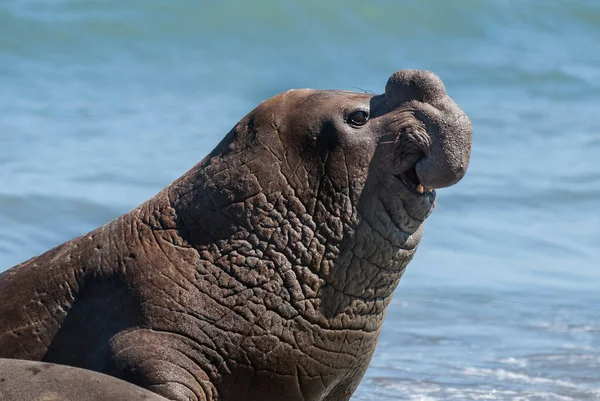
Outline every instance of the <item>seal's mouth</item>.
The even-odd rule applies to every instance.
[[[400,181],[413,192],[419,195],[423,195],[428,194],[434,192],[434,190],[425,188],[420,181],[418,177],[414,166],[409,169],[399,174],[393,175]]]
[[[421,156],[411,157],[412,162],[407,160],[405,161],[412,164],[412,166],[399,173],[392,173],[393,176],[401,182],[413,193],[417,195],[422,195],[434,193],[433,189],[426,188],[421,182],[416,172],[416,165],[422,156],[422,152],[413,152],[417,154],[421,153]],[[394,146],[394,154],[401,154],[400,149],[403,145],[401,141],[402,135],[397,135],[390,134],[382,136],[380,143],[381,144]],[[404,168],[408,167],[406,164]]]

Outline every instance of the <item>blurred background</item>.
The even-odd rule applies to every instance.
[[[395,295],[373,363],[353,400],[600,400],[600,21],[600,1],[418,0],[231,1],[3,0],[0,4],[0,271],[105,223],[145,201],[204,157],[240,118],[266,98],[294,87],[382,91],[389,75],[400,68],[430,69],[444,79],[449,93],[473,121],[473,154],[469,172],[458,186],[438,191],[438,206],[426,224],[425,236]]]

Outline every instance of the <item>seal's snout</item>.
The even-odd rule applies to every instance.
[[[396,107],[404,103],[410,102],[414,100],[426,103],[436,103],[441,99],[447,96],[445,87],[441,79],[435,74],[429,71],[423,70],[400,70],[393,74],[389,79],[386,85],[385,93],[388,104],[392,107]]]
[[[423,158],[418,161],[414,167],[415,176],[412,181],[422,185],[420,189],[434,189],[451,186],[459,181],[464,175],[467,169],[470,157],[472,130],[469,118],[448,95],[444,84],[440,78],[432,72],[421,70],[400,70],[393,74],[389,79],[386,85],[385,92],[386,104],[392,109],[410,111],[417,119],[421,120],[427,131],[427,139],[428,147]]]

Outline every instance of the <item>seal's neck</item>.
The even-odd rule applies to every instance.
[[[393,236],[379,231],[373,227],[373,212],[383,213],[383,206],[375,199],[365,205],[368,215],[357,212],[360,193],[341,192],[323,179],[319,181],[309,177],[289,176],[275,169],[267,171],[264,167],[273,165],[274,161],[263,156],[250,160],[237,158],[203,161],[158,195],[164,208],[148,214],[148,226],[171,232],[166,238],[178,247],[189,247],[197,252],[196,268],[203,280],[210,276],[235,292],[249,290],[262,293],[265,302],[280,315],[291,318],[299,314],[309,321],[326,327],[377,330],[383,321],[383,315],[405,267],[413,256],[421,232]],[[408,238],[414,245],[406,246]],[[157,205],[156,197],[151,204]]]

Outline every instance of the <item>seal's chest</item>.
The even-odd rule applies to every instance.
[[[246,336],[240,344],[235,360],[229,359],[226,363],[229,369],[222,379],[219,391],[224,399],[305,401],[310,400],[319,401],[332,392],[343,392],[357,385],[368,365],[374,345],[368,333],[339,330],[328,330],[314,326],[309,329],[304,325],[291,325],[275,334],[271,332]]]

